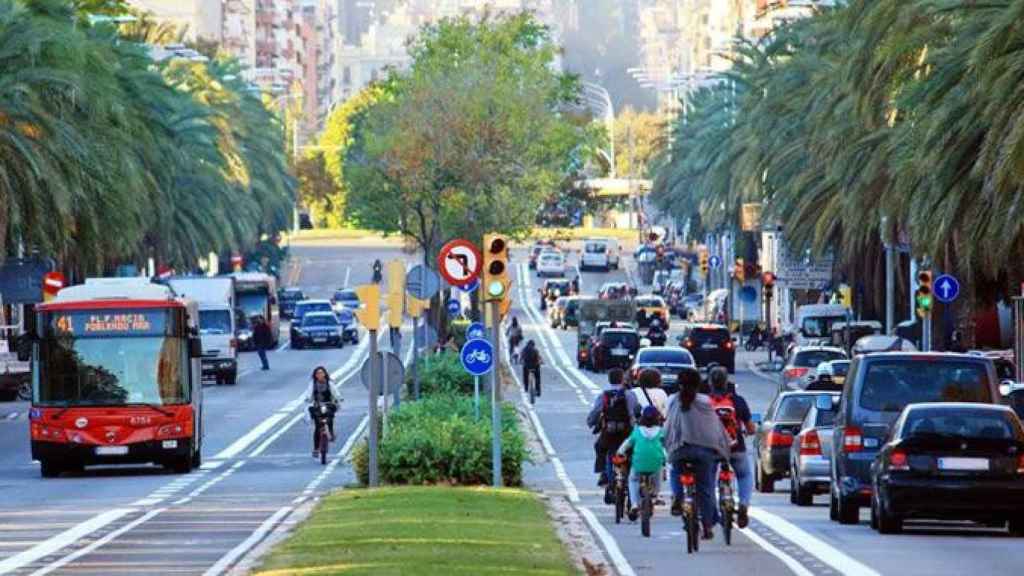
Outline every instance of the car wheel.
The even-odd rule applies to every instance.
[[[889,511],[881,497],[874,497],[877,501],[877,518],[876,520],[878,532],[882,534],[896,534],[902,531],[902,526],[903,522],[901,518]]]
[[[877,502],[877,498],[873,495],[871,500],[870,513],[870,525],[873,530],[878,530],[878,517]]]
[[[831,488],[829,494],[830,495],[829,510],[829,514],[830,520],[834,522],[838,520],[838,507],[836,498],[834,493]]]
[[[799,482],[797,474],[794,471],[791,475],[791,501],[798,506],[803,507],[811,506],[813,503],[813,493],[810,489]]]
[[[854,503],[851,498],[846,498],[841,495],[837,497],[836,507],[837,519],[840,524],[851,525],[859,523],[859,506]]]
[[[1009,535],[1016,537],[1024,537],[1024,519],[1010,519],[1008,523]]]

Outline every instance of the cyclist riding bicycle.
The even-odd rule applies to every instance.
[[[717,414],[714,410],[709,395],[697,393],[701,383],[700,373],[695,368],[686,368],[678,375],[679,391],[670,400],[665,430],[665,446],[672,463],[671,484],[674,497],[672,508],[672,515],[682,514],[681,501],[683,490],[679,477],[687,463],[693,467],[696,481],[698,510],[703,527],[703,539],[712,539],[713,527],[719,521],[718,508],[714,497],[715,477],[718,459],[726,459],[730,456],[731,441]]]
[[[744,435],[754,434],[755,428],[749,406],[744,398],[735,392],[734,388],[730,386],[727,370],[722,367],[714,367],[709,375],[712,404],[729,434],[732,441],[731,455],[728,460],[737,480],[739,499],[739,507],[737,517],[737,525],[744,529],[748,523],[748,510],[753,490],[753,477],[749,460],[746,450]]]
[[[595,472],[600,473],[599,486],[609,486],[606,490],[606,503],[612,504],[614,499],[611,493],[611,486],[614,474],[611,456],[632,431],[633,419],[627,390],[624,384],[624,373],[622,369],[614,368],[608,371],[608,387],[595,398],[587,419],[587,423],[598,437],[594,445],[595,453]]]
[[[305,401],[308,405],[308,413],[315,424],[317,417],[316,408],[322,404],[328,406],[328,415],[327,422],[328,430],[331,441],[335,440],[334,427],[334,416],[341,401],[341,396],[336,386],[332,383],[328,371],[322,366],[318,366],[313,370],[310,386],[307,390]],[[319,432],[314,425],[313,436],[313,457],[319,457]]]
[[[653,492],[652,499],[656,499],[660,491],[661,477],[666,460],[666,456],[663,444],[664,432],[661,427],[662,418],[656,407],[648,405],[644,409],[637,425],[627,439],[619,446],[617,453],[624,456],[632,451],[631,466],[628,483],[631,505],[629,513],[630,520],[636,520],[641,502],[640,489],[640,475],[650,475],[653,481]]]
[[[537,396],[541,397],[541,366],[543,362],[541,355],[535,343],[532,339],[528,341],[520,355],[520,359],[523,366],[523,384],[525,392],[529,392],[529,385],[530,377],[533,376]]]

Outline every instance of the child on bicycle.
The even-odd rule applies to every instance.
[[[662,418],[657,408],[650,405],[643,409],[639,422],[625,442],[618,448],[618,454],[624,456],[632,449],[632,458],[629,479],[629,492],[632,505],[629,516],[632,521],[636,519],[641,501],[640,490],[640,475],[650,475],[653,482],[653,493],[651,497],[655,499],[660,491],[661,478],[666,460],[666,455],[663,445],[664,433],[660,425]]]

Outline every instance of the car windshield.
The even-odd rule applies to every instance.
[[[604,254],[607,250],[607,245],[603,243],[593,242],[595,243],[587,243],[585,246],[585,252],[595,254]]]
[[[887,359],[868,363],[860,395],[861,407],[868,410],[888,412],[900,412],[907,404],[925,402],[975,402],[986,403],[992,401],[988,374],[984,364],[978,362],[923,359]]]
[[[825,350],[798,351],[793,360],[793,366],[799,367],[816,368],[820,363],[845,358],[845,355],[840,352]]]
[[[130,403],[141,403],[161,405],[185,403],[189,402],[187,340],[179,337],[166,336],[74,338],[69,336],[57,336],[44,339],[40,348],[39,377],[34,402],[41,405],[122,405]]]
[[[262,316],[266,317],[267,313],[268,296],[266,292],[243,292],[238,294],[238,298],[237,305],[245,311],[246,315],[252,318],[258,316]]]
[[[231,334],[231,325],[230,312],[227,310],[199,310],[199,328],[201,334],[214,335]]]
[[[801,331],[803,335],[807,337],[818,338],[830,336],[832,324],[838,322],[846,321],[845,316],[823,316],[821,317],[808,317],[804,319],[801,325]]]
[[[638,364],[672,364],[693,365],[693,359],[691,355],[684,350],[676,350],[660,349],[658,350],[645,350],[641,351],[637,360]]]
[[[690,334],[690,339],[694,341],[698,345],[707,343],[712,344],[721,344],[729,340],[730,336],[728,331],[723,329],[693,329]]]
[[[303,318],[302,325],[305,327],[332,326],[337,326],[338,322],[334,315],[320,314],[308,314]]]
[[[775,421],[782,422],[800,422],[804,420],[811,406],[814,402],[814,396],[805,394],[803,395],[790,395],[782,398],[776,412]]]
[[[919,436],[932,434],[971,439],[1011,440],[1022,440],[1022,432],[1012,416],[1001,411],[960,408],[927,409],[919,408],[912,411],[907,417],[903,427],[903,437]]]
[[[639,339],[637,334],[629,332],[612,332],[605,330],[602,334],[601,339],[603,345],[609,348],[615,348],[619,346],[632,349],[638,348],[639,343]]]

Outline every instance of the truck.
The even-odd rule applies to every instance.
[[[199,332],[203,350],[201,365],[203,378],[213,378],[217,384],[234,385],[237,380],[238,352],[237,329],[235,311],[235,278],[228,276],[211,277],[201,276],[179,276],[166,279],[166,283],[177,295],[193,301],[198,305],[199,323]]]
[[[228,275],[234,279],[236,305],[241,308],[252,323],[258,316],[264,319],[270,328],[273,345],[277,346],[279,342],[280,328],[280,321],[277,297],[276,279],[271,275],[259,272],[238,272]]]
[[[53,300],[39,305],[32,341],[32,369],[34,382],[29,422],[32,459],[40,463],[42,477],[52,477],[90,465],[105,464],[157,463],[182,474],[200,466],[203,431],[201,367],[202,348],[198,335],[198,305],[177,296],[169,286],[152,283],[146,278],[100,278],[62,289]]]
[[[579,305],[577,332],[577,362],[579,369],[588,366],[591,340],[599,323],[614,323],[621,326],[631,326],[636,317],[636,306],[632,300],[611,300],[591,299],[587,298],[579,301]]]

